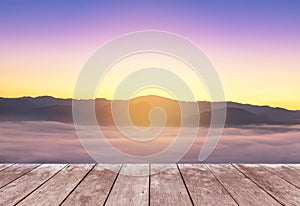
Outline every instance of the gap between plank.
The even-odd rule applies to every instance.
[[[42,186],[51,179],[55,176],[62,170],[67,166],[69,165],[67,163],[65,166],[60,169],[54,174],[43,182],[43,183],[38,186],[28,194],[17,202],[15,205],[17,205],[22,201],[25,199],[34,192]]]
[[[240,203],[239,205],[237,201],[233,196],[221,182],[215,175],[210,168],[206,165],[204,165],[210,172],[217,181],[221,186],[221,187],[225,188],[224,189],[233,200],[238,206],[240,206]]]
[[[149,183],[148,197],[148,206],[150,206],[150,198],[151,184],[151,164],[149,164],[149,178],[148,185]]]
[[[298,167],[294,167],[296,166],[292,164],[287,164],[288,167],[294,169],[298,172],[300,173],[300,169]]]
[[[261,186],[255,181],[248,176],[244,173],[237,167],[233,164],[231,165],[235,168],[247,178],[250,180],[256,185],[260,188],[270,196],[276,201],[280,204],[283,205],[285,204],[282,203],[275,197]]]
[[[81,185],[81,183],[88,175],[93,170],[96,165],[95,163],[91,168],[84,176],[75,186],[69,193],[62,201],[59,205],[60,206],[62,205],[71,194],[78,186],[80,183]]]
[[[0,172],[16,164],[14,163],[12,164],[11,164],[1,169]]]
[[[106,204],[109,197],[113,188],[118,177],[123,166],[123,164],[122,164],[116,176],[110,189],[108,194],[107,195],[107,196],[103,204],[103,206]]]
[[[38,164],[37,166],[32,168],[32,169],[28,171],[16,178],[4,185],[0,187],[0,189],[15,181],[16,180],[30,172],[38,167],[42,165],[43,164]]]
[[[193,206],[195,206],[190,193],[188,189],[182,174],[178,165],[177,163],[176,165],[180,174],[181,178],[183,182],[187,192]]]
[[[300,189],[300,187],[299,187],[293,183],[288,180],[287,180],[284,178],[278,175],[274,172],[266,167],[262,165],[261,166],[261,167],[275,175],[281,179],[285,181],[295,187],[299,189]],[[292,168],[288,167],[290,170],[294,170]]]

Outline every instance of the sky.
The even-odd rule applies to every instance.
[[[299,80],[300,74],[300,1],[294,0],[269,0],[263,1],[257,0],[249,1],[243,0],[211,1],[75,1],[1,0],[0,5],[0,96],[5,97],[37,96],[50,95],[55,97],[72,98],[77,78],[81,69],[90,56],[106,42],[126,33],[142,30],[161,30],[175,33],[190,39],[204,51],[214,65],[223,84],[226,100],[259,105],[266,105],[300,110]],[[112,98],[112,91],[106,90],[101,97]],[[197,100],[207,100],[207,96],[200,94]],[[144,93],[153,93],[157,94],[157,90],[148,90]],[[127,75],[125,69],[117,75]],[[193,90],[198,89],[194,85]]]

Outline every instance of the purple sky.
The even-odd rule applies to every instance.
[[[51,95],[57,97],[72,97],[74,86],[78,73],[89,56],[104,43],[125,33],[148,29],[162,30],[177,33],[193,41],[204,50],[216,67],[224,86],[227,100],[264,105],[278,106],[293,109],[300,109],[299,83],[300,69],[299,59],[300,53],[300,1],[261,0],[247,1],[238,0],[220,1],[91,1],[71,1],[5,0],[0,2],[0,70],[1,74],[0,83],[0,96],[10,97]]]

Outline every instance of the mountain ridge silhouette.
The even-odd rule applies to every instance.
[[[180,126],[181,118],[180,109],[178,102],[182,105],[187,108],[192,104],[197,103],[200,113],[200,126],[208,126],[210,122],[212,104],[222,104],[222,102],[215,102],[201,101],[193,102],[179,101],[160,96],[150,95],[132,98],[131,100],[108,100],[104,98],[98,98],[94,100],[75,100],[83,104],[83,113],[85,104],[95,101],[95,108],[97,120],[100,125],[113,125],[114,123],[112,116],[111,106],[113,102],[117,107],[124,108],[129,105],[129,114],[133,123],[139,126],[149,126],[151,122],[149,118],[149,113],[153,108],[157,107],[162,109],[167,120],[166,123],[167,126]],[[69,122],[73,122],[72,113],[72,99],[65,99],[48,96],[41,96],[39,97],[2,98],[0,98],[0,121],[48,121]],[[290,110],[282,108],[266,106],[260,106],[248,104],[244,104],[233,102],[226,102],[228,107],[213,111],[217,113],[226,108],[227,115],[226,120],[226,126],[235,126],[253,124],[300,124],[300,110]],[[187,121],[191,123],[198,117],[191,113]],[[190,126],[188,124],[184,126]]]

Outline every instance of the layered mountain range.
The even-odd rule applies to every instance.
[[[120,117],[123,114],[129,114],[131,122],[138,126],[149,126],[151,123],[155,125],[155,114],[150,113],[155,108],[161,108],[164,113],[166,120],[164,123],[168,126],[180,126],[182,117],[181,108],[185,107],[185,126],[189,126],[194,125],[194,121],[200,118],[199,126],[210,126],[212,110],[212,105],[222,105],[222,102],[212,102],[200,101],[195,103],[189,102],[180,102],[159,96],[145,96],[127,100],[109,100],[100,98],[95,100],[95,108],[97,120],[100,125],[113,125],[114,121],[112,113],[112,103],[115,108],[120,109]],[[0,98],[0,121],[46,121],[73,122],[72,111],[72,99],[60,99],[47,96],[32,98],[33,97],[12,98]],[[258,106],[247,104],[243,104],[232,102],[226,102],[226,108],[219,108],[213,112],[217,114],[223,112],[222,110],[226,109],[226,126],[233,126],[253,124],[300,124],[300,110],[293,111],[281,108],[275,108],[267,106]],[[90,105],[93,100],[74,100],[82,105],[82,110],[83,116],[86,106]],[[196,104],[200,113],[195,113],[188,109]],[[156,117],[161,118],[161,113],[158,112]],[[126,121],[123,121],[126,127]],[[162,123],[159,120],[157,124]],[[81,122],[88,124],[90,122]],[[123,117],[121,117],[121,123]]]

